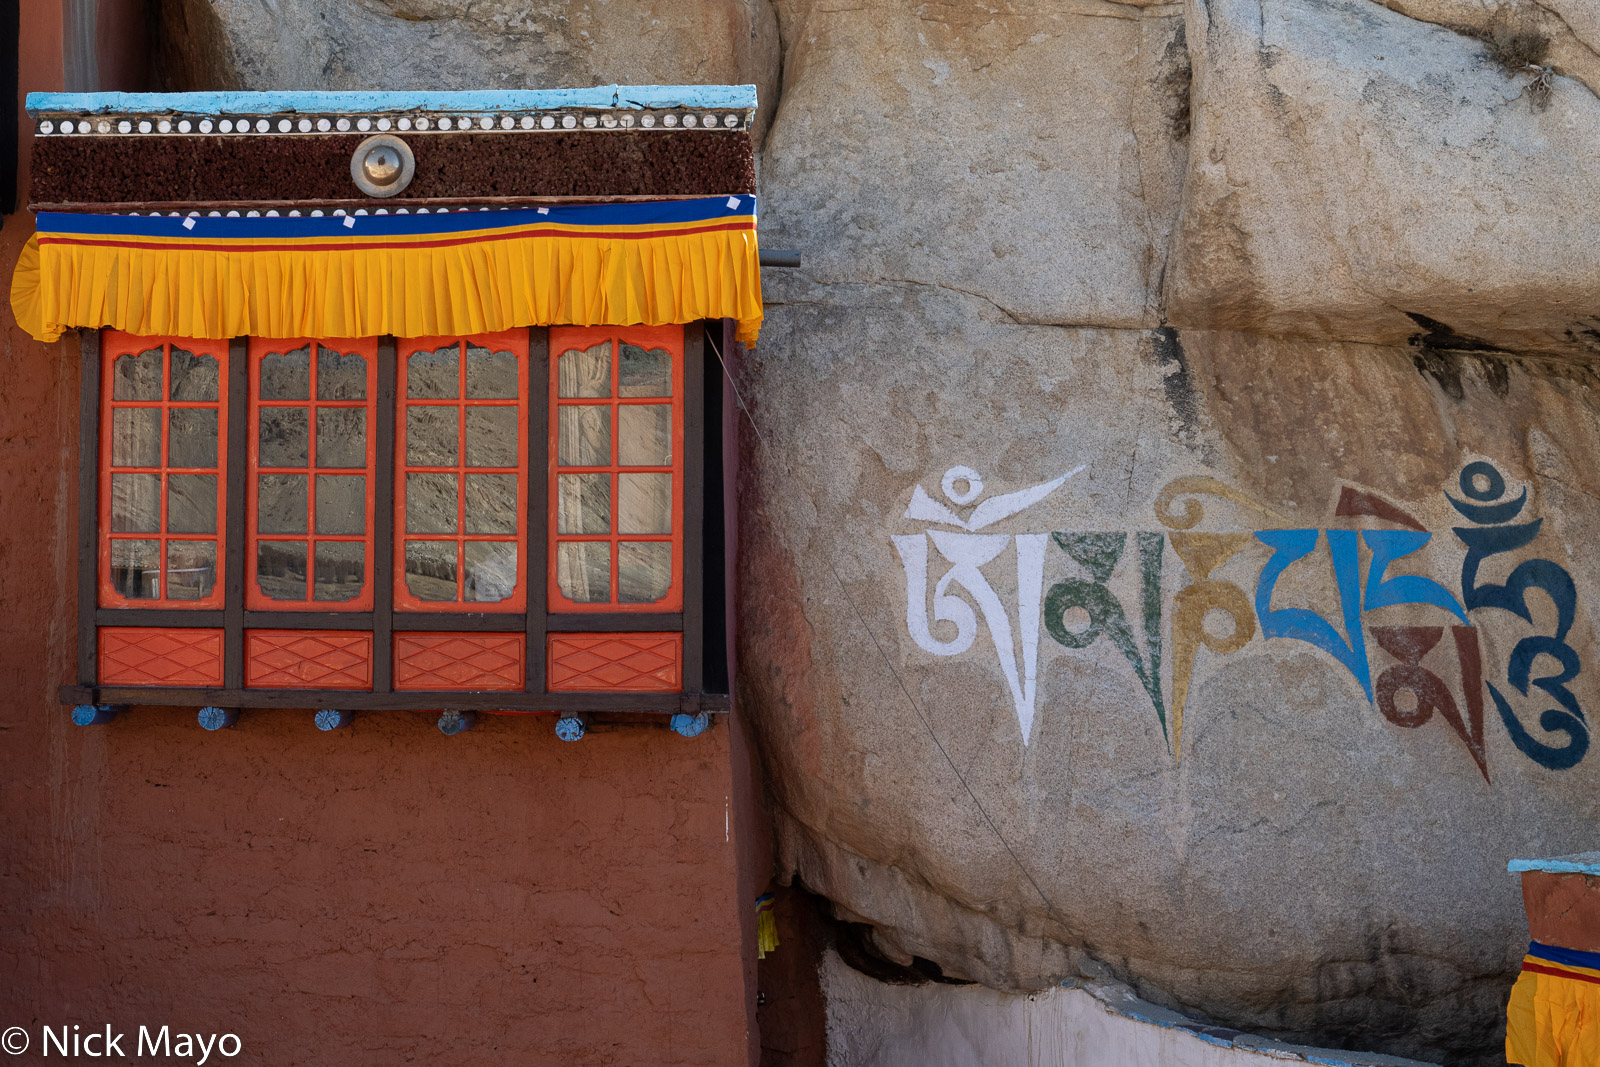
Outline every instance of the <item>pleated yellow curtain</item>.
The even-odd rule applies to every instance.
[[[1574,1067],[1600,1064],[1600,955],[1532,942],[1507,1004],[1506,1062],[1521,1067]]]
[[[736,319],[740,341],[753,346],[763,320],[753,197],[706,200],[422,216],[232,219],[148,217],[43,215],[14,272],[11,302],[18,321],[31,335],[49,342],[74,327],[110,327],[136,334],[213,338],[244,336],[298,337],[431,336],[486,332],[533,325],[655,325],[725,318]]]

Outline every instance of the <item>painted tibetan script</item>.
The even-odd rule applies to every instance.
[[[1455,735],[1479,772],[1489,780],[1484,721],[1490,704],[1517,751],[1542,767],[1562,771],[1582,761],[1589,747],[1587,716],[1571,686],[1583,667],[1569,639],[1577,613],[1576,586],[1564,566],[1535,554],[1543,520],[1527,516],[1528,489],[1511,496],[1502,473],[1488,461],[1466,464],[1446,502],[1466,522],[1450,531],[1465,553],[1455,590],[1421,572],[1436,536],[1404,509],[1372,492],[1345,485],[1333,510],[1343,526],[1295,528],[1279,513],[1212,477],[1185,477],[1168,482],[1153,503],[1160,530],[984,532],[1003,520],[1022,517],[1081,470],[984,501],[981,475],[967,467],[953,467],[941,480],[942,503],[918,485],[903,517],[926,528],[891,538],[905,571],[907,632],[919,649],[936,656],[961,655],[985,633],[1006,682],[1023,744],[1034,736],[1041,631],[1067,651],[1107,645],[1138,681],[1175,759],[1181,759],[1185,711],[1199,666],[1239,652],[1259,638],[1268,650],[1297,642],[1334,661],[1389,724],[1412,730],[1436,721]],[[1254,530],[1201,531],[1207,497],[1262,520]],[[1483,628],[1514,643],[1501,676],[1486,676]],[[1310,607],[1292,602],[1279,583],[1291,571],[1325,592]],[[1552,623],[1528,596],[1541,591],[1555,609]],[[1253,585],[1240,569],[1255,569]],[[1127,576],[1114,591],[1113,574]]]

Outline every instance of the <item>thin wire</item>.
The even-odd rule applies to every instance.
[[[975,793],[940,739],[857,605],[832,561],[828,558],[827,565],[846,600],[930,738],[995,836],[1005,849],[1018,869],[1034,889],[1049,912],[1059,921],[1067,925]],[[716,355],[726,378],[732,388],[740,410],[744,412],[766,456],[771,457],[771,447],[746,404],[718,346],[707,333],[706,340]]]

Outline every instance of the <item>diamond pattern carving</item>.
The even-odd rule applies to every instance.
[[[342,631],[250,631],[246,636],[246,685],[251,688],[368,690],[372,684],[373,637],[371,633]]]
[[[550,635],[549,640],[549,689],[553,691],[676,692],[682,688],[682,634],[588,634]]]
[[[99,677],[101,685],[132,685],[206,687],[221,687],[223,680],[223,630],[206,629],[118,627],[99,629]]]
[[[394,681],[396,690],[449,691],[456,690],[482,690],[521,691],[525,684],[525,636],[518,634],[435,634],[403,633],[394,637],[395,664]]]

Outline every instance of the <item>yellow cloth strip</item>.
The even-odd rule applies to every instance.
[[[1527,1067],[1591,1067],[1600,1063],[1600,983],[1527,971],[1521,972],[1512,990],[1507,1009],[1506,1062]],[[1529,956],[1527,963],[1589,975],[1585,969],[1560,967]]]
[[[553,235],[417,248],[404,243],[357,250],[214,250],[106,246],[78,242],[55,234],[42,246],[30,238],[13,274],[12,304],[18,323],[40,341],[54,341],[69,327],[111,327],[134,334],[204,338],[422,336],[461,335],[536,325],[657,325],[725,318],[737,320],[739,340],[753,347],[762,321],[758,245],[753,228],[630,239]]]

